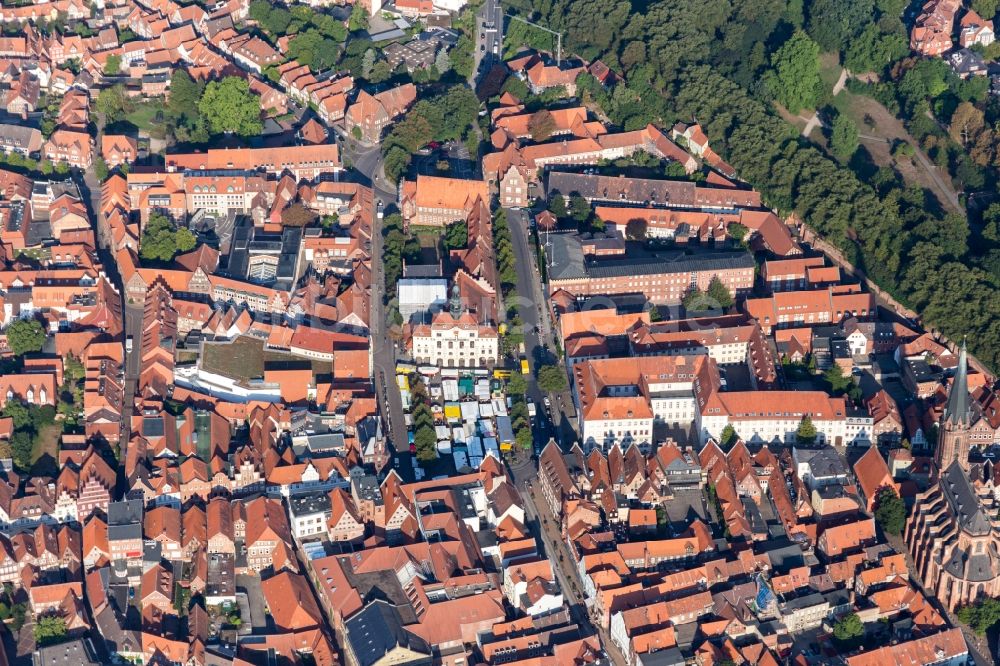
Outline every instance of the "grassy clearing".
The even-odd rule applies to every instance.
[[[151,138],[164,139],[164,127],[162,122],[156,119],[158,112],[162,111],[162,104],[155,102],[147,101],[138,103],[137,108],[126,116],[126,121],[136,127],[139,131],[147,133]]]
[[[838,53],[825,53],[820,55],[820,77],[825,89],[832,90],[841,75],[842,68],[839,62]]]
[[[62,424],[58,422],[43,426],[34,441],[31,456],[32,470],[35,474],[47,471],[58,474],[59,441],[63,432]]]
[[[943,204],[948,200],[941,191],[939,186],[924,167],[915,159],[906,158],[897,160],[892,154],[892,145],[898,141],[905,141],[919,150],[919,145],[907,131],[900,121],[875,99],[862,95],[856,95],[845,89],[833,100],[833,104],[838,111],[845,114],[854,121],[859,131],[861,148],[868,153],[872,162],[879,167],[890,166],[899,172],[908,186],[917,186],[935,193]]]

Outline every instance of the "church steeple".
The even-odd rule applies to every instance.
[[[958,365],[950,391],[944,414],[945,421],[953,425],[971,425],[971,410],[968,383],[968,375],[966,343],[963,338]]]
[[[939,429],[937,447],[935,458],[939,470],[945,470],[955,461],[968,473],[969,467],[969,455],[971,447],[969,432],[972,422],[972,409],[968,386],[968,367],[966,345],[963,339],[958,364],[952,383]]]

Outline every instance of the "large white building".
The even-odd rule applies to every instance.
[[[690,430],[698,418],[698,395],[719,386],[719,377],[715,362],[706,355],[669,357],[598,359],[578,363],[573,367],[575,393],[584,448],[589,449],[597,447],[607,450],[616,444],[624,450],[634,443],[646,451],[654,442],[654,426]]]
[[[797,432],[804,418],[808,415],[816,431],[816,442],[834,445],[866,445],[870,443],[873,420],[866,412],[856,413],[850,410],[846,398],[832,397],[821,391],[762,391],[728,392],[715,391],[707,395],[700,407],[700,428],[702,444],[710,438],[719,439],[726,425],[731,425],[739,437],[747,441],[796,443]]]
[[[461,301],[454,296],[448,310],[437,313],[429,324],[422,324],[414,327],[410,341],[414,362],[446,368],[482,368],[491,367],[497,362],[499,355],[499,334],[496,327],[482,324],[469,311],[462,311]]]
[[[707,355],[691,356],[687,355],[586,360],[578,362],[571,368],[584,449],[599,447],[606,450],[615,445],[625,449],[634,443],[644,451],[658,441],[653,428],[691,434],[704,444],[709,438],[719,440],[726,426],[730,424],[744,441],[795,443],[802,420],[808,415],[816,431],[816,442],[834,445],[870,445],[873,420],[867,412],[852,410],[844,397],[833,398],[820,391],[723,391],[716,361]]]

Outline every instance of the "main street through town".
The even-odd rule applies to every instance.
[[[532,238],[530,213],[519,209],[507,209],[506,214],[516,258],[517,282],[515,297],[523,328],[525,351],[533,371],[527,378],[526,398],[536,403],[537,415],[532,426],[536,455],[551,438],[568,448],[577,439],[573,422],[574,410],[569,393],[547,395],[539,386],[534,372],[541,363],[558,364],[549,312]],[[372,231],[372,291],[371,336],[376,391],[381,411],[385,416],[386,434],[396,453],[396,470],[407,480],[413,480],[400,392],[395,382],[396,342],[390,334],[395,325],[387,320],[383,257],[382,216],[376,215]],[[511,474],[525,501],[528,521],[549,557],[575,621],[581,628],[592,624],[575,572],[567,568],[570,558],[559,532],[559,516],[550,516],[548,508],[540,498],[541,508],[536,503],[532,481],[538,475],[532,456],[521,455],[511,461]],[[381,149],[342,135],[340,142],[343,157],[372,187],[376,201],[381,203],[380,211],[392,212],[399,209],[398,191],[383,175]],[[486,0],[477,18],[476,73],[482,77],[502,48],[503,16],[499,1]],[[470,160],[473,173],[461,173],[467,177],[478,177],[478,160],[463,152],[464,145],[448,149],[448,160],[463,164]],[[611,643],[607,631],[595,624],[610,657],[617,666],[626,662]]]
[[[412,480],[412,468],[407,442],[401,395],[395,382],[396,343],[391,334],[394,324],[387,319],[385,284],[383,261],[383,213],[396,211],[399,207],[398,191],[384,176],[381,149],[377,146],[366,145],[354,139],[342,137],[340,143],[342,155],[372,188],[376,207],[376,214],[373,221],[371,258],[372,266],[370,333],[372,344],[372,362],[377,399],[384,418],[387,440],[396,452],[397,470],[405,480]]]
[[[557,364],[561,361],[555,353],[555,342],[547,302],[529,227],[530,213],[522,209],[506,209],[507,222],[510,229],[515,254],[517,275],[516,302],[523,326],[525,352],[534,371],[540,364]],[[536,402],[539,416],[534,432],[536,453],[553,437],[566,448],[576,440],[576,433],[572,422],[575,412],[570,395],[566,393],[545,394],[538,385],[535,372],[528,377],[528,398]],[[546,409],[543,402],[548,396],[551,407]],[[511,303],[504,303],[508,309]]]
[[[475,71],[484,74],[489,71],[493,64],[501,60],[504,34],[504,17],[502,8],[499,0],[485,0],[477,13],[475,56]]]

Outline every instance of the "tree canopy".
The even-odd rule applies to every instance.
[[[144,259],[164,262],[172,260],[176,254],[189,251],[195,247],[197,240],[193,233],[185,228],[177,229],[169,219],[159,213],[153,213],[146,225],[140,241],[140,257]]]
[[[819,72],[819,46],[802,31],[797,31],[772,57],[773,74],[769,79],[769,86],[777,99],[789,112],[796,114],[803,109],[811,109],[815,107],[821,91],[821,82]]]
[[[118,54],[110,54],[105,63],[103,70],[106,75],[112,76],[116,76],[120,74],[121,66],[121,56]]]
[[[17,356],[40,351],[45,343],[46,335],[42,325],[36,319],[19,319],[8,326],[6,332],[8,345],[13,353]]]
[[[905,504],[892,487],[883,487],[876,493],[874,515],[877,522],[886,533],[898,536],[902,534],[905,522],[906,514]]]
[[[734,301],[732,293],[729,290],[722,282],[718,276],[714,276],[711,280],[707,289],[706,293],[709,298],[720,307],[724,309],[732,306]]]
[[[198,104],[199,110],[213,133],[231,132],[243,136],[255,136],[260,134],[262,130],[260,98],[250,91],[248,82],[240,77],[231,76],[218,81],[213,81],[208,83]]]
[[[837,156],[845,160],[850,158],[858,148],[858,130],[856,124],[845,114],[840,113],[834,119],[831,134],[830,144],[832,152]]]
[[[856,644],[864,635],[865,631],[864,626],[858,615],[852,612],[839,619],[834,625],[834,636],[836,640],[842,644]]]
[[[1000,311],[1000,244],[977,234],[967,234],[971,224],[964,214],[949,214],[930,193],[907,186],[889,169],[870,174],[850,161],[833,160],[778,115],[770,102],[783,96],[800,105],[822,104],[830,89],[811,95],[808,81],[818,81],[812,54],[817,53],[796,30],[805,28],[810,40],[848,60],[850,69],[877,71],[879,83],[847,82],[851,92],[872,96],[907,122],[909,131],[936,164],[947,170],[956,186],[968,191],[994,187],[1000,180],[1000,167],[982,165],[988,154],[1000,165],[997,132],[976,136],[971,149],[956,144],[938,124],[947,126],[957,105],[968,100],[984,110],[988,77],[957,78],[942,58],[906,58],[907,30],[902,21],[904,0],[653,0],[638,5],[622,0],[508,0],[506,10],[563,33],[564,50],[606,63],[624,79],[607,87],[585,72],[575,82],[582,102],[600,109],[613,123],[630,130],[654,121],[665,127],[698,118],[713,147],[744,180],[761,192],[764,202],[784,215],[793,213],[904,305],[920,313],[925,322],[954,340],[968,333],[970,349],[984,363],[1000,369],[1000,323],[992,313]],[[511,78],[503,85],[511,90],[520,84]],[[804,76],[787,75],[800,69]]]
[[[135,103],[128,94],[123,84],[117,84],[100,90],[97,97],[96,107],[99,112],[105,115],[106,122],[110,124],[124,119],[126,115],[135,109]]]
[[[567,390],[568,386],[568,382],[565,371],[561,367],[552,365],[543,365],[538,370],[537,380],[539,388],[546,392],[561,392]]]
[[[807,3],[808,13],[807,27],[810,35],[825,51],[843,51],[872,19],[874,12],[874,2],[870,0],[812,0]]]
[[[723,451],[729,451],[735,444],[739,440],[738,435],[734,428],[731,424],[727,424],[723,429],[720,435],[720,439],[719,444]]]
[[[552,113],[547,109],[540,109],[533,114],[529,119],[528,124],[528,129],[534,142],[543,142],[549,139],[557,127]]]
[[[647,239],[648,223],[645,219],[639,218],[629,220],[626,224],[625,231],[626,238],[639,241]]]
[[[65,638],[67,631],[66,623],[64,618],[58,615],[45,615],[37,618],[34,627],[34,635],[36,643],[40,646],[44,646],[60,642]]]
[[[410,165],[411,155],[432,141],[443,142],[467,138],[478,118],[479,102],[472,90],[464,85],[454,85],[437,95],[417,102],[402,121],[397,123],[382,142],[383,166],[386,177],[396,183]]]
[[[444,247],[449,250],[465,248],[468,244],[468,226],[466,222],[461,220],[451,223],[446,227],[444,237]]]
[[[796,437],[799,444],[805,445],[809,445],[815,442],[818,433],[809,415],[805,415],[802,419],[796,431]]]
[[[986,598],[974,604],[962,607],[957,612],[958,619],[969,626],[978,636],[985,636],[988,631],[1000,621],[1000,600],[992,598]]]

